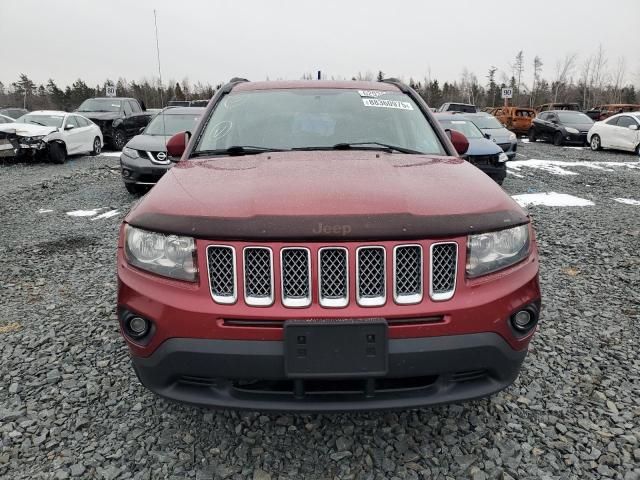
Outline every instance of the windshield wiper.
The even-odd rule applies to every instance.
[[[372,149],[380,150],[395,151],[408,154],[423,154],[423,152],[418,151],[407,148],[384,143],[373,141],[365,142],[338,143],[332,146],[307,147],[295,148],[292,150],[348,150],[353,149],[374,150]],[[369,145],[374,147],[366,147]]]
[[[268,152],[278,152],[285,151],[285,149],[267,147],[251,146],[232,146],[225,149],[202,150],[194,152],[191,154],[190,158],[205,156],[220,155],[236,156],[258,154]]]
[[[43,126],[47,126],[47,125],[37,121],[33,120],[29,120],[29,123],[35,124]]]

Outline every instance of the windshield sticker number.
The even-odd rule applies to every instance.
[[[466,121],[454,120],[453,120],[449,123],[454,124],[462,124],[460,125],[466,124]]]
[[[387,92],[386,91],[368,90],[358,90],[359,95],[362,97],[370,97],[375,98],[386,94]]]
[[[413,110],[412,105],[408,102],[399,101],[395,100],[386,100],[370,98],[362,98],[364,106],[373,107],[391,108],[395,109],[408,110]]]

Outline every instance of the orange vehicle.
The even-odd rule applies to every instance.
[[[640,111],[640,104],[607,104],[594,107],[585,113],[595,121],[601,121],[615,114],[627,112]]]
[[[506,107],[496,108],[493,114],[506,128],[517,134],[527,134],[532,121],[536,114],[535,109],[524,107],[516,107],[510,106]]]

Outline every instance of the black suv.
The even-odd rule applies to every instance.
[[[552,141],[555,145],[560,146],[566,143],[575,143],[581,145],[586,145],[587,134],[594,122],[588,116],[581,112],[566,110],[553,110],[539,113],[532,123],[528,133],[529,141],[534,142],[538,139]]]
[[[104,143],[109,145],[116,150],[120,150],[124,147],[128,140],[140,132],[149,122],[152,116],[140,102],[134,98],[114,97],[98,97],[85,100],[77,110],[100,127],[104,138]]]

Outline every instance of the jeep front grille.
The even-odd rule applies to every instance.
[[[211,295],[216,302],[224,304],[230,304],[235,302],[237,298],[236,287],[236,268],[235,251],[232,247],[213,245],[207,248],[208,268]]]
[[[207,248],[208,269],[211,294],[214,301],[221,304],[234,304],[238,297],[238,287],[243,289],[241,295],[248,306],[272,306],[277,293],[283,306],[291,308],[309,307],[315,301],[325,308],[338,308],[347,306],[352,301],[363,307],[373,307],[385,305],[389,299],[399,305],[417,304],[423,301],[427,287],[430,300],[443,301],[451,299],[455,293],[458,257],[458,246],[456,242],[436,242],[425,248],[420,244],[402,244],[389,247],[364,245],[354,248],[328,246],[313,250],[304,246],[289,246],[279,249],[263,246],[248,246],[241,250],[242,254],[237,260],[235,247],[226,245],[212,245]],[[350,252],[355,256],[351,263],[354,267],[355,275],[350,272]],[[354,285],[354,294],[350,295],[350,285]],[[387,263],[387,254],[393,256]]]
[[[361,247],[357,249],[357,268],[356,272],[357,292],[357,301],[360,306],[376,306],[383,305],[386,300],[386,270],[385,265],[386,259],[384,247]]]
[[[419,245],[408,245],[394,247],[394,300],[400,304],[408,304],[419,303],[423,297],[423,273],[422,247]]]
[[[304,307],[310,305],[311,301],[311,278],[310,253],[308,249],[304,248],[283,248],[281,251],[281,277],[282,299],[284,305],[290,307]]]
[[[453,295],[455,290],[456,282],[457,252],[457,243],[451,242],[431,244],[430,265],[430,295],[433,300],[449,300]]]
[[[264,247],[247,247],[244,251],[244,288],[245,300],[247,304],[255,306],[267,306],[273,304],[273,268],[272,253],[271,249]]]
[[[339,247],[337,248],[323,248],[319,250],[319,300],[321,305],[329,307],[342,307],[348,305],[348,254],[346,248]]]

